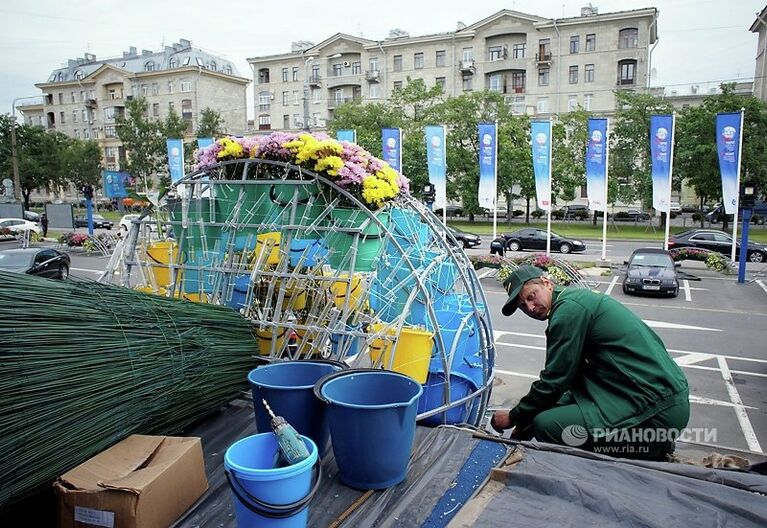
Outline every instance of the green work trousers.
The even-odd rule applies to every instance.
[[[674,441],[688,423],[690,410],[688,402],[684,402],[665,409],[644,422],[630,428],[599,431],[596,437],[588,434],[586,423],[578,404],[560,405],[539,413],[533,420],[533,431],[536,439],[543,442],[566,445],[610,456],[634,459],[664,461],[673,451]]]

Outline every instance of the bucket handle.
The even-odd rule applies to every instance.
[[[322,396],[321,389],[324,384],[333,379],[340,376],[364,372],[380,372],[385,369],[367,368],[356,368],[354,369],[348,369],[328,374],[320,378],[314,385],[313,390],[315,397],[326,404],[330,404],[329,400]]]
[[[322,472],[321,461],[318,457],[313,469],[316,468],[315,479],[311,489],[309,493],[301,499],[292,503],[283,505],[276,505],[260,500],[252,495],[240,484],[235,475],[225,468],[225,475],[230,487],[238,500],[252,512],[261,516],[274,519],[283,519],[294,515],[306,508],[318,490],[321,480]]]

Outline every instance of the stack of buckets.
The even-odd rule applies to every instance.
[[[274,362],[255,369],[248,375],[254,402],[257,434],[237,441],[227,449],[223,461],[233,494],[239,528],[268,525],[280,528],[306,527],[308,523],[308,506],[320,483],[320,459],[332,446],[340,480],[349,486],[360,489],[384,489],[402,482],[406,477],[408,464],[414,441],[417,401],[423,391],[421,385],[405,375],[389,371],[366,369],[350,370],[342,363],[318,360]],[[276,415],[281,416],[298,431],[310,454],[309,459],[284,467],[275,467],[277,440],[271,429],[270,418],[261,404],[262,398],[268,402]],[[376,450],[376,456],[370,456],[370,449]]]

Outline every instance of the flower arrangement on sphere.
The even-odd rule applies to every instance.
[[[530,256],[520,257],[510,260],[511,265],[502,263],[496,278],[499,282],[504,283],[514,270],[521,265],[531,265],[539,268],[546,272],[556,283],[565,286],[570,285],[575,279],[570,273],[561,267],[559,263],[549,255],[541,253]],[[575,272],[577,272],[577,266],[571,263],[569,266]]]
[[[384,161],[374,156],[358,145],[333,139],[324,134],[275,132],[269,135],[249,137],[227,137],[219,139],[211,145],[195,152],[195,171],[212,167],[223,161],[242,159],[263,159],[291,163],[326,177],[361,201],[372,210],[380,209],[401,194],[409,192],[409,180],[393,169]]]

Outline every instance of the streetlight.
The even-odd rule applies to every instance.
[[[11,122],[12,164],[14,187],[14,197],[16,201],[21,202],[20,176],[19,175],[17,153],[17,142],[15,129],[16,123],[15,111],[16,109],[16,102],[23,99],[27,99],[43,97],[49,94],[42,94],[34,96],[27,96],[14,98],[12,101],[12,120]]]
[[[309,118],[309,82],[308,65],[317,57],[311,56],[305,58],[304,69],[303,105],[303,120],[304,130],[308,132],[310,131]],[[340,52],[327,57],[329,59],[339,58],[343,55]]]

